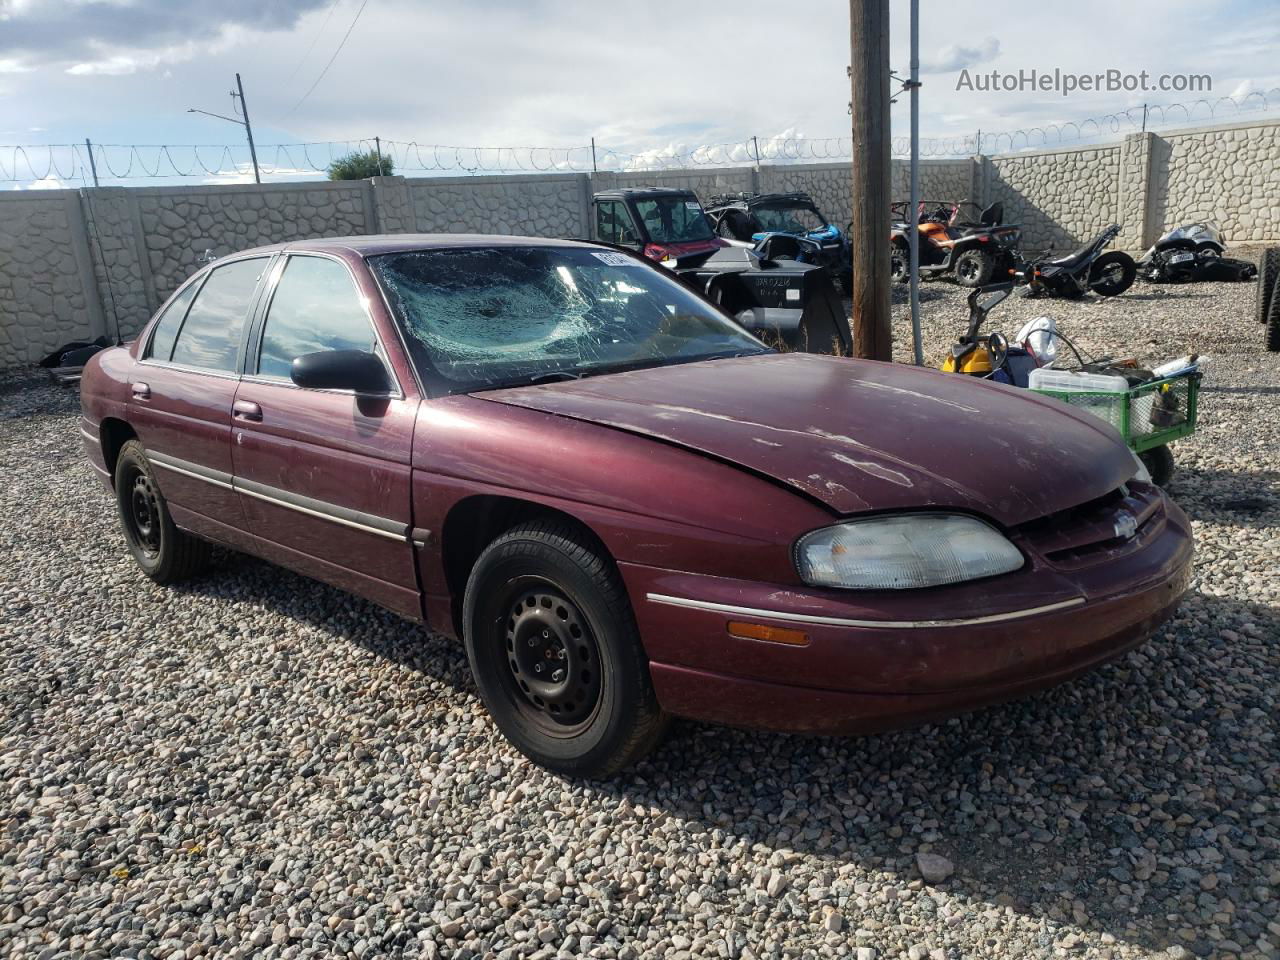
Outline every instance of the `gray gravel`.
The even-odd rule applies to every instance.
[[[1018,703],[912,731],[858,739],[804,739],[680,724],[654,759],[610,785],[571,783],[536,769],[504,744],[476,701],[461,650],[363,602],[254,560],[226,555],[213,573],[180,590],[153,587],[128,560],[109,500],[81,460],[74,394],[24,375],[0,382],[0,442],[8,477],[0,496],[5,558],[0,574],[0,957],[111,957],[780,957],[1280,957],[1280,759],[1275,732],[1280,681],[1280,357],[1263,353],[1249,284],[1180,288],[1141,287],[1115,302],[1007,302],[998,326],[1010,333],[1028,316],[1051,311],[1084,348],[1157,360],[1195,349],[1209,358],[1200,434],[1177,445],[1176,496],[1194,517],[1203,586],[1145,648],[1074,683]],[[929,355],[936,360],[964,321],[960,293],[946,284],[925,285]]]

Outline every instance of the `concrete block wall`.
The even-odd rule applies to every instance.
[[[588,189],[588,176],[584,174],[532,174],[523,176],[503,176],[424,178],[411,179],[406,182],[411,193],[417,231],[445,233],[485,233],[540,236],[585,236],[588,222],[585,197]]]
[[[615,186],[669,185],[693,189],[702,197],[748,191],[808,191],[832,221],[843,226],[851,214],[851,181],[848,163],[672,170],[649,173],[559,173],[437,178],[378,177],[357,182],[0,192],[0,368],[28,364],[65,342],[115,331],[131,337],[172,291],[198,267],[207,250],[217,257],[252,246],[309,237],[376,233],[475,232],[546,236],[589,236],[591,193]],[[924,198],[1006,202],[1006,220],[1023,223],[1026,251],[1079,246],[1112,221],[1125,227],[1117,247],[1144,248],[1168,227],[1197,219],[1216,218],[1230,242],[1280,241],[1280,122],[1259,121],[1128,136],[1120,144],[921,162],[921,193]],[[891,179],[894,200],[908,198],[908,164],[895,160]]]
[[[136,203],[137,225],[146,250],[144,270],[154,309],[199,267],[207,250],[217,257],[255,246],[302,238],[374,233],[378,227],[373,209],[373,187],[369,181],[297,185],[283,184],[194,187],[141,188],[128,191]]]
[[[1001,201],[1005,204],[1004,222],[1021,224],[1023,248],[1028,251],[1041,251],[1050,247],[1063,252],[1081,245],[1110,223],[1120,221],[1118,181],[1122,147],[1111,146],[1055,151],[1031,151],[1009,156],[982,158],[982,196],[985,203]]]
[[[78,198],[74,191],[29,191],[18,194],[0,206],[0,364],[36,360],[71,339],[95,337],[103,333],[103,321]]]

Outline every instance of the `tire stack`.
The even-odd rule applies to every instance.
[[[1264,250],[1259,264],[1258,285],[1256,292],[1256,315],[1259,322],[1265,324],[1265,341],[1266,349],[1271,352],[1280,352],[1280,247],[1269,247]]]

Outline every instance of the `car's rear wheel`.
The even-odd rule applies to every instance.
[[[178,529],[174,524],[167,505],[141,443],[131,439],[123,445],[118,456],[115,471],[115,487],[121,523],[130,552],[144,573],[157,583],[168,584],[180,581],[198,573],[207,566],[212,552],[209,544]]]
[[[472,570],[466,587],[463,616],[466,650],[481,697],[503,735],[530,759],[552,770],[572,776],[606,777],[637,761],[655,747],[666,728],[666,717],[658,705],[627,595],[614,566],[592,537],[568,524],[551,520],[526,523],[500,536],[484,550]]]

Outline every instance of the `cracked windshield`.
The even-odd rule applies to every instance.
[[[424,377],[453,392],[567,379],[637,368],[766,352],[765,346],[658,269],[616,251],[549,247],[497,247],[430,250],[380,256],[373,262],[404,329],[413,357]]]

